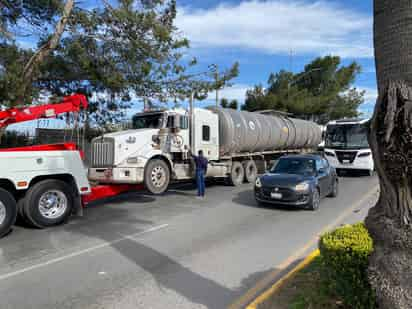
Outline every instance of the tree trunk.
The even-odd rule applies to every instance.
[[[379,308],[412,308],[412,150],[412,8],[409,0],[374,0],[374,33],[375,53],[379,95],[372,120],[369,141],[374,156],[376,167],[380,181],[380,197],[375,207],[371,209],[366,220],[366,224],[374,241],[374,252],[370,258],[369,275],[370,281],[377,294]]]
[[[23,79],[23,88],[22,95],[24,98],[27,93],[27,90],[31,84],[35,79],[35,70],[44,60],[58,45],[66,25],[74,6],[74,0],[67,0],[64,6],[62,15],[60,19],[56,25],[54,32],[51,37],[49,41],[38,49],[25,66],[23,72],[22,81]]]

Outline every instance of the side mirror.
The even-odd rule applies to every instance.
[[[321,174],[319,175],[324,174],[327,172],[326,168],[321,168],[318,170],[318,174]]]

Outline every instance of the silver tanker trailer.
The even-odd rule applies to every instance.
[[[189,152],[196,153],[201,149],[210,162],[206,177],[217,178],[224,178],[233,185],[239,185],[245,181],[254,182],[257,174],[265,172],[269,165],[283,154],[305,152],[315,150],[321,141],[321,131],[317,124],[279,114],[268,115],[218,108],[201,109],[196,107],[192,112],[182,109],[177,109],[147,112],[136,114],[133,118],[133,129],[104,135],[93,140],[90,162],[89,179],[101,183],[144,184],[149,191],[157,195],[166,191],[171,181],[194,179],[194,171]]]

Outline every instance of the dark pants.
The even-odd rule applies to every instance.
[[[196,180],[198,192],[198,196],[204,196],[205,194],[205,184],[204,171],[202,170],[196,170]]]

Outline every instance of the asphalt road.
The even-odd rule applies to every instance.
[[[0,309],[49,308],[162,308],[214,308],[239,307],[249,302],[254,295],[276,279],[289,263],[297,261],[316,245],[317,237],[321,231],[342,223],[348,223],[361,220],[376,199],[377,179],[373,177],[341,178],[340,195],[335,199],[328,198],[322,201],[320,210],[316,212],[256,206],[250,186],[246,185],[236,188],[224,186],[208,187],[206,200],[199,200],[194,197],[195,191],[189,186],[180,186],[161,197],[148,196],[141,193],[128,194],[87,208],[83,218],[75,218],[67,225],[47,230],[36,230],[17,226],[10,235],[0,241]]]

